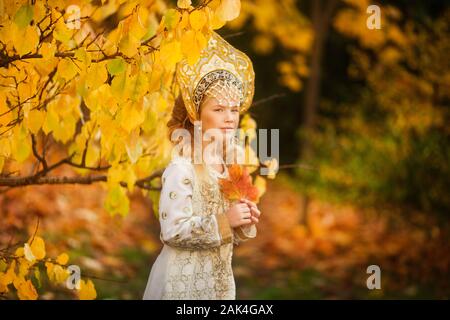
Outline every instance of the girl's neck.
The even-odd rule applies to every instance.
[[[203,160],[206,164],[213,165],[217,165],[215,166],[221,167],[224,162],[224,157],[225,153],[220,153],[220,150],[223,146],[219,144],[219,145],[214,146],[213,150],[210,150],[211,146],[210,144],[215,142],[210,142],[206,144],[204,142],[203,146],[203,150],[202,151],[206,150],[205,148],[209,149],[204,155]],[[224,147],[221,151],[225,152]]]

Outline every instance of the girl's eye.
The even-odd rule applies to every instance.
[[[238,110],[237,109],[233,109],[232,112],[238,112]]]
[[[223,109],[219,108],[217,109],[214,110],[216,111],[223,111]]]

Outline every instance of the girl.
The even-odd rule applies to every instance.
[[[233,246],[256,236],[256,225],[259,221],[260,212],[256,204],[245,199],[235,202],[231,202],[225,198],[219,188],[218,179],[228,177],[228,169],[223,156],[231,153],[235,161],[240,151],[236,143],[225,143],[237,128],[239,123],[239,115],[250,106],[253,94],[253,71],[250,60],[241,52],[235,49],[214,32],[207,46],[196,64],[192,66],[183,60],[177,67],[177,81],[180,86],[182,96],[177,99],[168,125],[170,136],[177,129],[186,129],[193,138],[195,129],[201,131],[201,137],[205,137],[209,132],[214,131],[214,139],[208,144],[213,152],[199,164],[194,161],[192,153],[176,155],[162,174],[162,187],[159,205],[160,237],[164,245],[152,268],[143,299],[235,299],[235,284],[231,265]],[[195,121],[200,121],[202,127],[194,126]],[[188,150],[193,150],[191,141]]]

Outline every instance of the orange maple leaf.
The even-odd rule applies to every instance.
[[[232,200],[238,200],[244,198],[254,202],[258,200],[259,193],[257,187],[252,184],[252,178],[245,167],[243,167],[237,164],[232,164],[228,170],[229,174],[229,178],[225,179],[219,178],[219,184],[223,193],[227,199]]]

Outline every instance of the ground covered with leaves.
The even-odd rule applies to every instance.
[[[441,218],[420,212],[401,210],[397,208],[355,208],[350,205],[334,204],[310,199],[307,217],[302,217],[303,197],[295,189],[295,183],[286,176],[281,175],[267,184],[267,191],[259,206],[262,212],[257,238],[235,248],[233,263],[237,286],[237,297],[243,299],[272,299],[419,298],[448,298],[450,289],[449,225]],[[40,225],[37,234],[45,240],[49,257],[66,251],[70,258],[68,263],[80,266],[83,278],[93,280],[98,299],[141,299],[151,266],[161,247],[159,240],[159,224],[153,213],[151,201],[137,190],[132,196],[130,212],[126,217],[110,216],[102,206],[106,192],[99,184],[87,186],[43,186],[12,189],[0,195],[1,218],[0,249],[25,241],[35,232],[37,219]],[[40,299],[74,299],[76,292],[42,279],[39,284],[33,279]],[[369,290],[366,285],[368,265],[378,265],[381,270],[381,290]],[[11,291],[5,298],[17,298]]]

